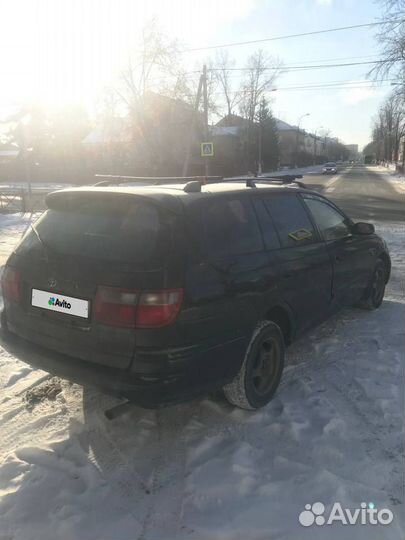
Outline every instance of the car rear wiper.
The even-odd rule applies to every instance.
[[[59,255],[55,251],[46,244],[41,237],[36,227],[33,223],[30,223],[30,227],[39,242],[43,248],[46,255],[47,261],[49,264],[49,255],[50,251],[53,255]]]

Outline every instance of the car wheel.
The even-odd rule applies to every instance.
[[[270,321],[262,321],[256,328],[247,349],[243,363],[238,373],[232,382],[224,386],[224,395],[230,403],[244,409],[253,410],[266,405],[272,398],[279,384],[284,365],[285,348],[283,335],[278,325]]]
[[[0,337],[4,338],[4,339],[8,337],[8,331],[6,317],[5,310],[3,309],[4,310],[0,312]]]
[[[383,261],[379,260],[376,265],[371,281],[366,290],[363,297],[358,306],[363,309],[372,310],[377,309],[382,303],[384,297],[386,280],[387,272],[386,266]]]

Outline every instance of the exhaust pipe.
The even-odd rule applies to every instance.
[[[135,405],[132,401],[127,401],[125,402],[117,405],[109,409],[105,410],[104,414],[108,420],[113,420],[123,415],[127,412],[131,410]]]

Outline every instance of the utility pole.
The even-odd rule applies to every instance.
[[[194,129],[198,112],[201,96],[203,85],[203,75],[200,75],[199,83],[193,112],[190,129],[190,135],[188,139],[186,154],[185,159],[183,166],[182,176],[187,178],[189,165],[191,151],[192,141],[193,141]]]
[[[202,76],[203,84],[203,95],[204,117],[204,134],[205,142],[209,140],[208,117],[208,103],[207,80],[207,69],[205,63],[203,66],[203,72]],[[209,158],[205,157],[204,159],[205,171],[205,176],[208,177],[209,175]]]
[[[262,123],[260,120],[259,127],[259,137],[258,160],[258,167],[257,174],[260,176],[262,173],[262,148],[263,128]]]

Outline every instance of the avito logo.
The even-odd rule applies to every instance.
[[[66,300],[59,300],[59,299],[54,297],[50,297],[48,301],[48,304],[52,306],[56,306],[61,307],[67,309],[71,309],[71,305],[70,303],[65,301]]]
[[[344,525],[368,525],[387,525],[391,523],[394,517],[392,511],[386,508],[377,509],[372,502],[368,503],[362,502],[359,508],[351,509],[347,508],[343,508],[339,502],[334,503],[328,515],[324,515],[326,509],[324,504],[320,502],[310,504],[306,504],[305,509],[300,513],[298,518],[301,525],[307,527],[314,525],[322,526],[337,523]]]

